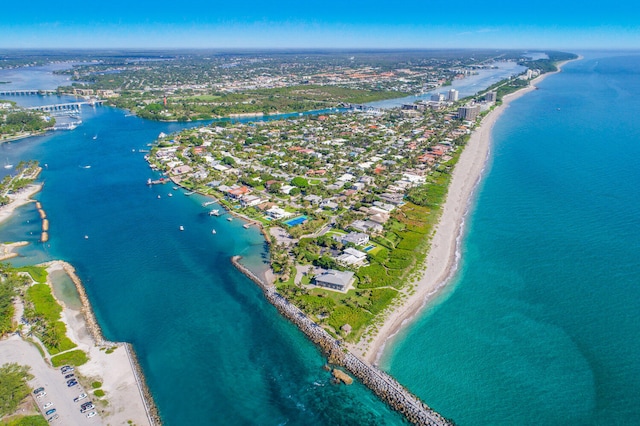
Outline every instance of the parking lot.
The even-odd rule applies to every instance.
[[[91,395],[79,385],[68,387],[66,377],[60,371],[47,365],[38,351],[34,346],[22,340],[14,335],[0,344],[0,364],[15,362],[22,365],[27,365],[31,367],[31,374],[35,377],[29,383],[32,389],[43,387],[46,395],[37,398],[31,393],[43,414],[48,410],[55,409],[55,413],[45,416],[46,420],[57,413],[58,417],[50,422],[54,425],[97,425],[102,423],[99,414],[92,418],[86,418],[87,413],[80,413],[80,405],[92,399],[88,397],[76,403],[73,399],[84,392]],[[43,405],[51,403],[50,407],[43,409]]]

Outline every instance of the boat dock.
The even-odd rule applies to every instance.
[[[170,181],[167,179],[161,178],[157,180],[152,180],[150,177],[147,181],[147,185],[165,184]]]

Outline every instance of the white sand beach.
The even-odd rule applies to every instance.
[[[431,241],[431,247],[426,260],[426,272],[414,285],[414,292],[406,297],[400,305],[393,307],[391,312],[387,312],[384,322],[370,342],[360,342],[351,349],[364,359],[372,363],[378,362],[388,340],[398,333],[401,328],[409,323],[430,300],[444,287],[455,272],[457,265],[457,259],[463,224],[475,189],[483,174],[489,155],[492,137],[492,129],[496,121],[511,102],[529,92],[537,89],[535,85],[553,73],[546,73],[531,81],[531,85],[514,93],[504,96],[502,104],[490,112],[473,132],[454,170],[446,201],[443,208],[441,217]]]
[[[31,197],[37,193],[42,189],[42,184],[30,184],[18,192],[14,194],[10,194],[9,197],[11,201],[6,205],[0,207],[0,223],[6,221],[13,213],[16,209],[26,204],[30,203],[35,201]]]

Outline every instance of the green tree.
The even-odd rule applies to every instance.
[[[0,417],[11,414],[15,411],[22,400],[27,397],[30,391],[26,382],[34,377],[29,372],[29,366],[22,366],[15,363],[8,363],[0,366]]]

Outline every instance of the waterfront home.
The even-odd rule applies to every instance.
[[[322,272],[315,277],[315,284],[326,288],[343,292],[346,292],[354,281],[354,272],[350,271],[340,271],[329,269]]]
[[[336,260],[338,263],[348,267],[358,268],[359,267],[364,266],[367,260],[367,254],[354,248],[350,247],[344,250],[343,253]]]
[[[351,232],[346,235],[335,235],[332,237],[343,244],[353,243],[358,246],[362,246],[368,243],[370,238],[368,234],[357,232]]]

